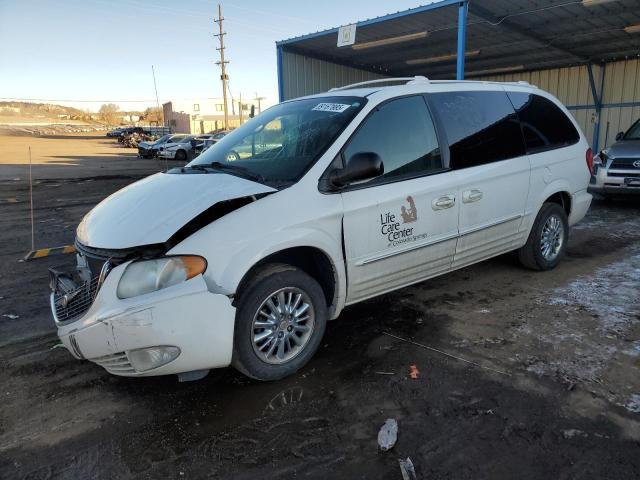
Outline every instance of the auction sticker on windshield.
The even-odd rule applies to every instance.
[[[311,109],[317,111],[322,111],[339,113],[343,112],[351,106],[347,104],[331,103],[320,103]]]

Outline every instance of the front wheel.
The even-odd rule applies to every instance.
[[[322,289],[316,280],[304,272],[292,266],[281,264],[272,264],[257,272],[253,279],[239,294],[234,339],[233,365],[244,374],[258,380],[277,380],[292,374],[304,366],[316,352],[324,334],[328,315],[326,302]]]
[[[182,150],[178,150],[175,155],[175,159],[179,161],[184,161],[187,159],[187,155],[185,151],[181,149]]]
[[[539,211],[526,244],[518,251],[520,262],[526,267],[535,270],[549,270],[555,268],[564,254],[568,240],[569,227],[566,213],[561,205],[553,203],[545,203]]]

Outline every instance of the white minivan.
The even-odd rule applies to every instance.
[[[203,378],[209,369],[232,365],[252,378],[269,381],[290,375],[306,364],[318,349],[328,320],[337,318],[344,307],[516,249],[524,266],[540,271],[556,267],[566,249],[569,227],[584,217],[592,198],[587,192],[592,164],[591,149],[573,118],[555,97],[527,83],[435,81],[417,77],[357,84],[276,105],[234,130],[188,165],[148,177],[112,194],[87,214],[77,228],[77,267],[73,272],[51,269],[51,306],[61,341],[76,358],[91,360],[113,374],[131,377],[176,374],[183,380]]]

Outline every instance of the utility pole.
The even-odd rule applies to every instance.
[[[263,100],[267,97],[259,97],[257,91],[255,94],[255,100],[257,101],[258,105],[258,113],[261,113],[261,100]]]
[[[218,4],[218,18],[213,21],[219,25],[219,33],[213,35],[218,37],[220,45],[217,49],[220,53],[220,61],[215,63],[221,67],[221,77],[223,94],[224,112],[224,127],[227,131],[229,126],[228,119],[227,87],[228,77],[226,73],[226,64],[230,62],[225,60],[224,53],[225,48],[224,43],[224,35],[227,35],[223,30],[223,22],[222,9],[220,4]]]
[[[243,122],[243,110],[242,99],[242,95],[240,91],[239,102],[239,122],[241,126]]]
[[[164,113],[162,109],[160,107],[158,93],[155,74],[154,66],[152,64],[152,72],[154,84],[157,106],[159,112],[160,118],[160,122],[162,122],[163,127],[164,125]]]

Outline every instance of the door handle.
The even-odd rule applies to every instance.
[[[470,203],[478,201],[483,197],[483,193],[480,190],[474,189],[466,191],[463,192],[463,202],[466,203]]]
[[[453,207],[455,204],[455,195],[445,195],[432,200],[432,210],[441,210]]]

